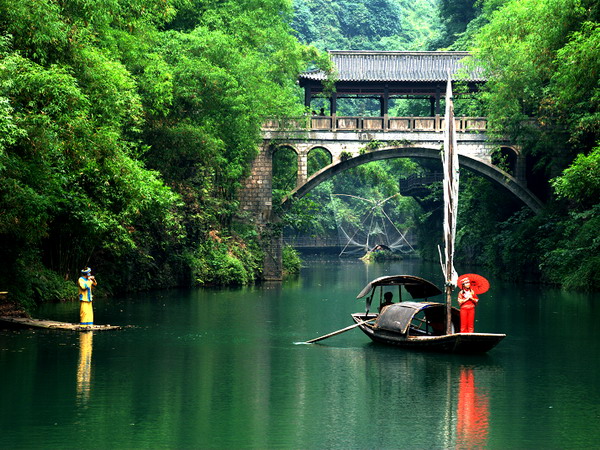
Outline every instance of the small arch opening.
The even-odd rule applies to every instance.
[[[286,195],[296,187],[298,170],[298,161],[297,152],[291,146],[281,146],[273,149],[272,160],[272,181],[273,201],[277,204],[281,202]]]
[[[315,147],[308,152],[307,159],[307,173],[309,177],[323,168],[331,164],[332,162],[332,156],[330,152],[326,149],[321,147]]]

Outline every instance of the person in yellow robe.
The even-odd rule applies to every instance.
[[[93,325],[93,317],[92,298],[93,300],[92,290],[97,284],[95,277],[91,275],[91,270],[89,267],[81,271],[82,275],[78,280],[78,284],[80,307],[80,325]]]

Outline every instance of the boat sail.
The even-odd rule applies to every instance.
[[[444,177],[443,187],[444,201],[444,261],[441,261],[445,282],[446,306],[446,334],[452,334],[451,313],[452,290],[456,287],[458,276],[453,264],[458,206],[459,180],[459,167],[453,103],[452,86],[451,77],[449,72],[447,82],[443,149],[442,158]]]

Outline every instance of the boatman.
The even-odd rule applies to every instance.
[[[385,307],[386,307],[393,304],[393,293],[391,292],[385,292],[384,297],[385,302],[381,304],[379,308],[380,313]]]
[[[85,326],[93,325],[92,290],[97,284],[95,277],[91,275],[91,270],[89,267],[81,271],[81,276],[78,280],[78,284],[80,307],[80,325]]]

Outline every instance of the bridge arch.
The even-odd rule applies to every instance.
[[[307,150],[307,175],[310,176],[325,167],[329,166],[334,162],[333,153],[326,146],[320,145],[316,145]]]
[[[522,158],[522,154],[519,148],[514,146],[506,145],[501,145],[493,155],[492,153],[492,162],[495,166],[502,167],[506,168],[511,175],[516,176],[519,180],[518,172],[519,174],[519,169]]]
[[[297,156],[300,152],[299,151],[293,144],[289,143],[282,143],[284,144],[279,144],[275,146],[272,146],[270,149],[271,156],[272,156],[279,151],[292,150]]]
[[[269,157],[271,161],[271,175],[277,177],[280,181],[280,186],[274,186],[271,182],[270,189],[279,189],[285,191],[299,185],[298,175],[301,171],[299,164],[300,161],[298,149],[294,145],[286,143],[278,146],[273,146],[268,149]],[[264,185],[265,180],[261,180]]]
[[[342,172],[369,162],[397,158],[417,158],[441,160],[439,147],[424,147],[395,147],[378,149],[377,151],[369,152],[353,157],[334,162],[311,176],[303,183],[298,185],[283,202],[282,206],[287,209],[295,198],[301,198],[321,183]],[[490,163],[459,154],[459,165],[479,174],[503,187],[520,200],[537,214],[542,210],[542,204],[532,192],[521,184],[515,177]]]

